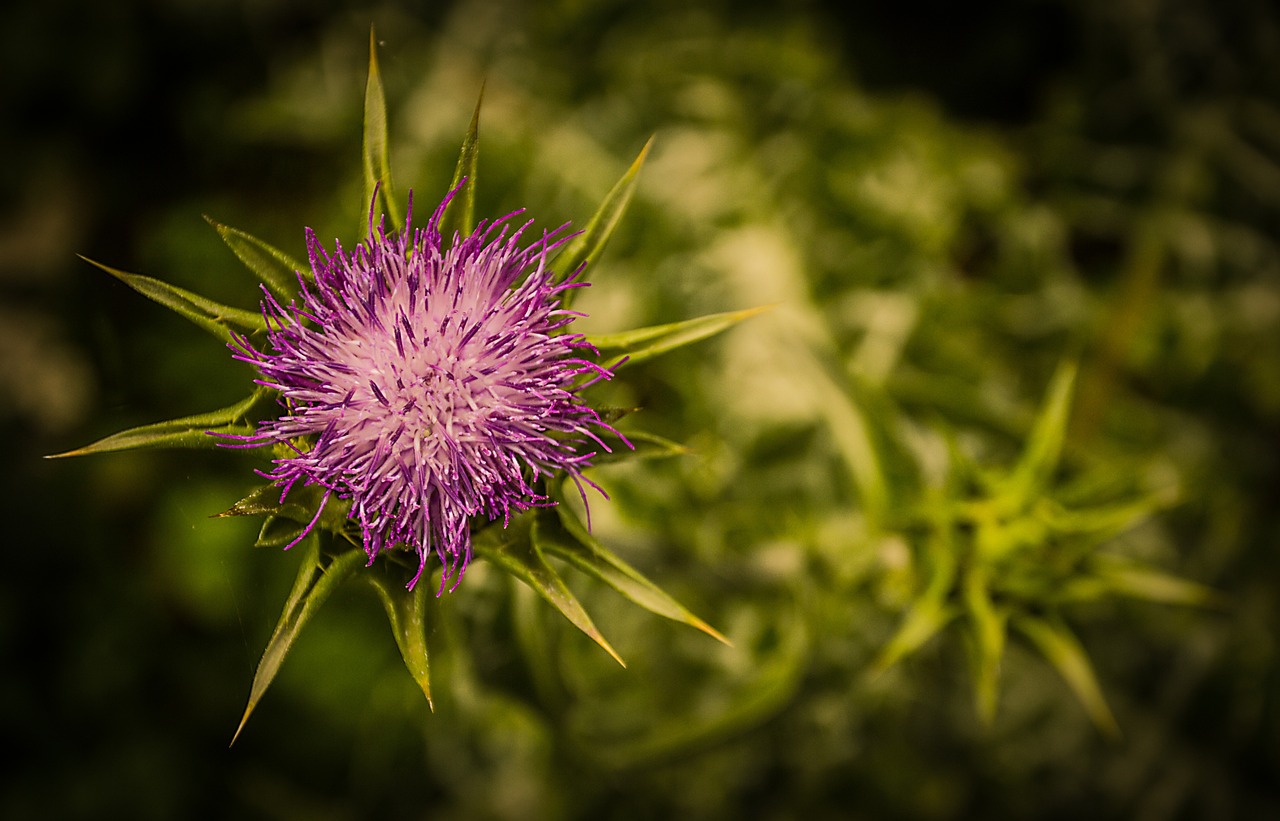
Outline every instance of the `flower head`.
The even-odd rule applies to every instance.
[[[577,394],[580,389],[612,372],[580,355],[594,350],[583,336],[564,331],[578,314],[560,307],[563,290],[580,286],[573,275],[558,283],[547,265],[548,254],[568,240],[565,225],[522,247],[519,242],[531,222],[512,228],[515,211],[443,246],[439,225],[452,193],[437,208],[425,229],[413,230],[407,217],[404,232],[388,234],[370,218],[370,236],[351,253],[325,251],[310,229],[306,239],[315,282],[302,281],[301,296],[286,308],[267,293],[261,306],[268,325],[268,349],[260,352],[238,337],[233,345],[237,358],[253,364],[261,374],[259,382],[280,392],[286,414],[260,423],[255,433],[242,438],[241,446],[283,444],[287,450],[264,475],[282,487],[282,500],[299,481],[326,490],[308,533],[332,494],[349,501],[370,562],[384,549],[399,544],[417,551],[420,561],[416,584],[432,552],[443,562],[442,589],[449,578],[455,587],[471,557],[471,518],[481,516],[507,524],[512,513],[554,503],[538,490],[537,479],[548,472],[565,471],[580,487],[592,454],[588,440],[603,446],[594,430],[612,430]]]

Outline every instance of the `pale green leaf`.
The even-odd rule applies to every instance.
[[[884,647],[872,666],[873,673],[880,674],[892,667],[905,657],[914,653],[955,619],[960,613],[958,608],[934,597],[924,597],[913,602],[898,630]]]
[[[388,144],[388,124],[384,89],[380,74],[376,52],[376,35],[370,30],[370,60],[364,107],[363,148],[363,164],[365,192],[362,208],[373,206],[375,195],[382,200],[384,211],[393,228],[399,228],[401,224],[393,193]],[[367,229],[368,212],[363,212],[360,224],[362,233]]]
[[[275,485],[263,485],[215,517],[229,517],[259,515],[266,515],[254,547],[276,547],[291,544],[309,527],[314,526],[336,533],[343,533],[350,511],[350,500],[338,499],[320,485],[294,486],[283,501],[280,497],[282,489]],[[323,504],[323,509],[317,519],[316,511]]]
[[[259,548],[284,547],[297,541],[306,528],[309,521],[301,522],[292,516],[280,515],[267,515],[263,523],[252,547]]]
[[[219,234],[223,240],[247,268],[251,271],[280,299],[289,300],[299,291],[297,272],[310,279],[313,275],[309,268],[273,246],[241,230],[220,223],[205,215],[205,219]]]
[[[422,691],[430,707],[434,708],[430,687],[428,649],[426,634],[427,584],[422,580],[411,590],[406,589],[402,579],[394,576],[392,570],[395,566],[388,562],[381,562],[373,567],[364,577],[373,587],[384,607],[398,647],[408,670]]]
[[[705,339],[725,331],[740,322],[767,310],[767,306],[736,311],[713,314],[673,323],[649,327],[613,334],[588,336],[587,340],[599,351],[605,367],[616,369],[624,363],[628,365],[636,364],[670,351]]]
[[[978,714],[984,724],[990,725],[994,718],[998,702],[1000,672],[1007,631],[1007,613],[993,605],[987,585],[985,571],[975,566],[966,574],[964,588],[964,601],[972,636],[972,650],[976,705]]]
[[[546,620],[549,612],[539,599],[539,595],[528,584],[511,582],[510,586],[511,594],[511,620],[512,630],[540,703],[555,711],[564,706],[568,698],[552,643],[553,633],[547,629]]]
[[[1066,436],[1073,391],[1077,373],[1076,364],[1068,362],[1061,365],[1052,378],[1044,405],[1034,423],[1022,455],[1011,476],[1009,491],[1011,497],[1021,502],[1031,499],[1047,486],[1058,466]]]
[[[138,449],[165,448],[209,449],[227,441],[208,432],[238,435],[251,434],[255,428],[242,422],[250,410],[271,393],[268,389],[260,388],[247,398],[229,407],[210,412],[137,427],[117,433],[75,450],[51,455],[45,458],[60,458]]]
[[[232,740],[233,744],[278,671],[293,642],[333,590],[368,560],[365,553],[356,547],[335,557],[324,556],[320,551],[318,535],[313,534],[304,541],[305,551],[293,588],[257,668],[252,684],[247,706]]]
[[[558,557],[608,585],[628,599],[655,614],[699,629],[722,643],[729,643],[723,635],[681,605],[672,597],[604,546],[592,536],[573,510],[561,502],[554,510],[542,510],[534,522],[532,535],[534,544],[542,551]]]
[[[449,241],[456,232],[462,237],[468,237],[475,229],[476,180],[478,168],[479,141],[478,128],[484,90],[482,86],[469,127],[461,148],[449,190],[453,191],[465,180],[465,185],[456,193],[446,209],[440,229],[442,237]]]
[[[610,450],[606,451],[597,444],[591,443],[596,452],[591,461],[593,467],[633,459],[659,459],[685,455],[691,452],[686,446],[655,434],[641,431],[626,431],[621,434],[632,447],[628,447],[619,435],[606,432],[599,433],[599,438]]]
[[[930,545],[932,568],[929,583],[923,593],[912,602],[899,628],[882,649],[872,666],[872,674],[879,675],[919,649],[960,615],[961,610],[949,601],[956,573],[955,561],[948,542],[941,538],[935,538]]]
[[[125,272],[81,256],[83,260],[114,276],[143,295],[185,317],[228,344],[232,341],[232,328],[253,333],[265,332],[267,327],[265,320],[261,313],[227,306],[151,277]]]
[[[1118,725],[1105,699],[1086,651],[1067,627],[1058,620],[1049,620],[1031,616],[1018,616],[1013,619],[1013,625],[1029,639],[1058,671],[1081,703],[1099,731],[1111,738],[1119,738],[1120,732]]]
[[[1091,562],[1093,572],[1102,584],[1111,592],[1130,597],[1158,603],[1197,606],[1220,607],[1226,603],[1222,594],[1206,586],[1170,575],[1153,568],[1121,557],[1099,554]]]
[[[324,501],[323,487],[315,486],[306,486],[294,489],[283,502],[281,498],[281,487],[270,485],[261,486],[226,510],[216,515],[217,518],[259,515],[266,515],[253,547],[283,547],[296,541],[315,518],[316,507]]]
[[[797,379],[803,381],[815,396],[820,413],[829,429],[836,448],[857,488],[861,509],[872,532],[880,527],[888,514],[891,490],[887,473],[886,445],[888,434],[881,410],[870,398],[873,391],[860,387],[855,377],[827,358],[798,350],[791,358],[789,365]]]
[[[529,516],[516,517],[507,528],[492,526],[485,528],[473,537],[473,547],[477,555],[491,561],[532,588],[579,629],[598,644],[625,668],[625,663],[596,627],[579,601],[572,593],[558,574],[547,562],[531,539]]]
[[[1093,543],[1097,544],[1128,531],[1168,505],[1169,500],[1164,495],[1152,495],[1134,501],[1079,509],[1064,509],[1055,503],[1039,506],[1038,512],[1047,524],[1059,533],[1081,534],[1090,536]]]
[[[561,278],[571,276],[580,266],[592,264],[599,256],[619,223],[633,195],[638,179],[638,174],[646,159],[653,142],[651,137],[627,171],[608,193],[581,233],[563,247],[551,263]],[[570,289],[563,294],[562,301],[567,308],[572,301],[577,289]]]

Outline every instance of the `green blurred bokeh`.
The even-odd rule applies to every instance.
[[[0,779],[0,816],[7,818],[649,818],[1280,818],[1280,613],[1280,13],[1264,0],[887,4],[462,0],[446,4],[128,1],[110,4],[44,2],[1,11],[0,411],[11,556],[0,592],[0,730],[17,758]],[[586,217],[652,133],[658,136],[634,203],[581,299],[587,330],[615,330],[764,303],[777,307],[722,338],[627,372],[608,400],[641,409],[636,424],[691,445],[689,457],[598,470],[614,501],[592,504],[596,534],[734,640],[732,649],[642,612],[576,575],[571,580],[629,666],[623,670],[525,591],[480,562],[436,609],[449,611],[430,635],[441,696],[432,715],[403,667],[376,601],[362,589],[339,592],[300,641],[239,742],[227,749],[257,662],[295,571],[296,556],[251,548],[253,522],[210,518],[248,491],[257,462],[243,453],[148,452],[52,462],[39,458],[125,427],[223,406],[242,396],[251,374],[206,335],[74,258],[77,253],[251,307],[253,283],[203,220],[205,213],[301,256],[303,225],[352,245],[360,222],[360,121],[369,24],[377,25],[399,194],[412,185],[421,209],[441,196],[482,82],[481,214],[526,207],[542,226]],[[1010,639],[995,723],[978,722],[963,645],[946,632],[879,677],[870,670],[923,579],[918,554],[867,476],[867,447],[843,381],[913,458],[887,462],[884,486],[943,484],[951,442],[985,465],[1013,463],[1058,362],[1083,362],[1067,452],[1072,475],[1174,494],[1178,501],[1108,547],[1226,594],[1226,608],[1202,610],[1106,599],[1069,610],[1124,736],[1108,741],[1032,646]]]

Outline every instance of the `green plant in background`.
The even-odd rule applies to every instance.
[[[1120,731],[1103,695],[1086,652],[1069,628],[1062,608],[1116,594],[1163,603],[1205,606],[1218,600],[1217,594],[1200,585],[1173,577],[1139,561],[1101,549],[1116,536],[1142,523],[1171,502],[1168,491],[1115,499],[1114,483],[1086,471],[1066,482],[1059,480],[1077,367],[1064,364],[1051,383],[1047,400],[1015,465],[1007,471],[985,469],[973,463],[953,441],[949,449],[950,465],[942,486],[924,488],[902,530],[912,545],[924,588],[912,602],[899,629],[877,658],[875,671],[886,670],[953,623],[959,622],[972,668],[976,710],[988,725],[996,714],[1001,663],[1010,630],[1023,635],[1058,670],[1101,731],[1114,738]]]
[[[480,107],[478,103],[447,195],[423,231],[386,232],[381,214],[401,225],[388,158],[385,100],[372,39],[364,118],[365,201],[372,203],[367,240],[352,254],[328,254],[308,231],[310,267],[239,229],[209,222],[262,283],[262,313],[229,307],[158,280],[92,263],[213,334],[261,373],[257,388],[246,400],[213,412],[130,429],[60,456],[160,447],[271,447],[275,466],[263,485],[220,515],[265,517],[256,545],[303,549],[296,581],[258,668],[237,737],[298,636],[336,587],[355,577],[369,582],[382,602],[403,659],[428,701],[432,701],[427,639],[430,585],[417,583],[434,553],[442,569],[438,593],[459,583],[473,552],[524,583],[621,664],[623,660],[605,639],[550,557],[593,577],[652,613],[695,627],[723,642],[724,637],[602,544],[566,501],[566,479],[586,503],[582,469],[621,458],[677,456],[685,449],[660,435],[614,428],[630,409],[589,406],[580,394],[624,367],[705,339],[758,312],[750,309],[605,335],[570,334],[565,328],[580,314],[569,309],[583,270],[598,258],[630,200],[648,145],[578,235],[565,235],[562,228],[520,248],[522,228],[509,232],[506,218],[487,223],[474,217]],[[254,422],[260,407],[278,394],[285,415]]]

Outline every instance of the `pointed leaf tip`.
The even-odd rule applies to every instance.
[[[247,398],[229,407],[201,414],[140,426],[116,433],[74,450],[44,456],[50,459],[65,458],[128,450],[161,448],[208,449],[216,447],[222,439],[209,433],[223,433],[237,435],[253,434],[254,427],[243,423],[249,411],[269,393],[268,389],[260,388]]]
[[[1045,658],[1054,666],[1085,709],[1097,729],[1111,740],[1120,740],[1122,732],[1107,702],[1087,653],[1066,625],[1059,621],[1021,615],[1012,622],[1040,651]]]
[[[651,136],[629,168],[608,193],[581,233],[567,244],[555,258],[553,264],[559,277],[568,277],[584,265],[589,265],[597,259],[615,230],[629,205],[637,184],[639,174],[655,139]],[[577,289],[567,291],[562,298],[563,305],[568,308]]]
[[[385,609],[396,643],[406,667],[423,693],[430,709],[434,712],[434,704],[430,687],[430,669],[426,636],[427,584],[418,584],[412,591],[405,588],[402,578],[394,578],[390,571],[390,563],[383,562],[371,570],[365,577],[374,589]]]
[[[232,343],[231,328],[237,328],[242,331],[253,333],[266,331],[266,321],[260,313],[227,306],[157,279],[116,269],[82,255],[77,255],[81,259],[118,279],[141,294],[185,317],[226,343]]]
[[[710,314],[678,322],[636,329],[613,334],[588,336],[587,340],[597,349],[606,367],[615,370],[626,365],[634,365],[668,352],[709,338],[725,331],[737,324],[770,309],[773,306],[759,306],[741,310]]]
[[[388,146],[388,123],[384,88],[377,59],[377,46],[376,33],[371,26],[369,70],[365,96],[362,150],[362,161],[365,184],[365,196],[361,210],[360,229],[362,234],[367,230],[369,214],[365,209],[375,206],[375,196],[381,200],[385,214],[393,226],[399,228],[401,221],[394,197]]]
[[[727,646],[733,646],[729,639],[705,621],[695,615],[658,586],[595,539],[578,517],[569,507],[562,503],[553,508],[540,512],[533,525],[532,538],[538,550],[555,555],[608,585],[627,599],[659,616],[694,627]]]
[[[313,534],[306,539],[307,548],[292,590],[256,670],[246,708],[231,741],[232,746],[245,727],[249,718],[275,676],[294,641],[321,605],[335,589],[366,561],[363,549],[354,548],[334,557],[321,556],[318,536]]]
[[[478,133],[480,113],[484,97],[484,83],[481,88],[468,130],[464,138],[449,189],[453,192],[465,179],[465,184],[446,208],[441,228],[442,237],[451,238],[456,233],[465,238],[475,230],[476,179],[478,168],[479,138]]]
[[[1043,405],[1028,437],[1026,447],[1012,475],[1012,492],[1023,500],[1029,499],[1049,482],[1060,462],[1065,443],[1077,371],[1076,363],[1068,361],[1061,364],[1052,377]]]
[[[556,571],[547,561],[530,534],[529,515],[514,520],[506,529],[491,527],[480,532],[473,540],[473,548],[477,554],[491,561],[529,586],[580,630],[594,641],[625,669],[626,663],[597,628],[581,603],[573,594]]]
[[[224,242],[248,269],[279,298],[289,300],[298,292],[298,272],[309,279],[313,276],[310,268],[266,242],[243,231],[216,221],[208,215],[202,215],[206,222],[217,231]]]

